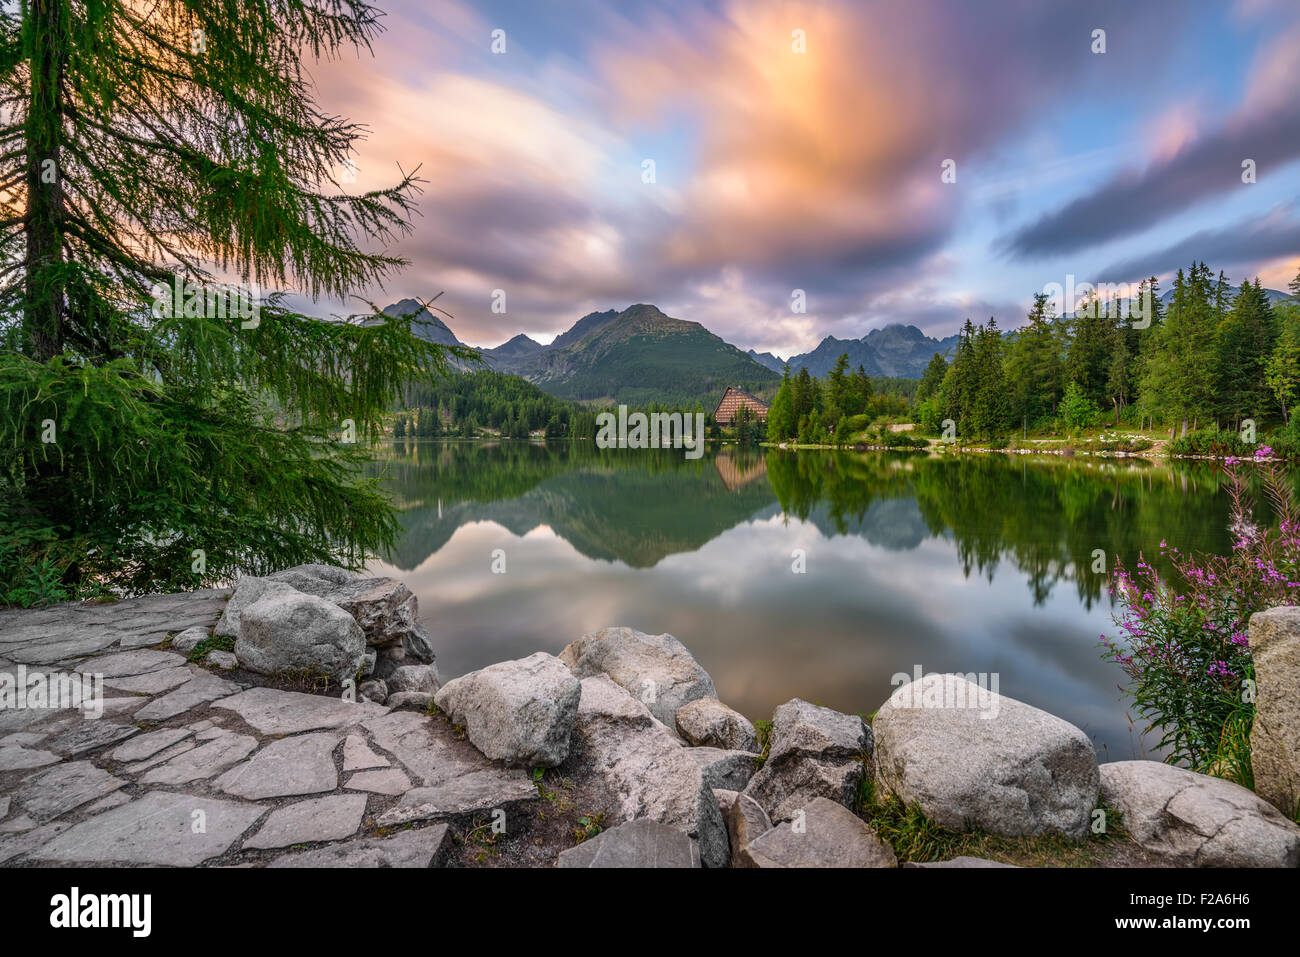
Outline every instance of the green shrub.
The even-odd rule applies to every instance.
[[[1213,427],[1195,431],[1170,441],[1166,447],[1167,454],[1177,456],[1196,455],[1218,457],[1249,455],[1253,454],[1256,448],[1256,443],[1244,441],[1238,432]]]

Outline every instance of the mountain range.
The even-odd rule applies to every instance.
[[[669,317],[653,305],[637,304],[621,311],[611,310],[587,314],[546,346],[521,334],[494,348],[480,350],[490,369],[523,377],[552,395],[576,401],[594,400],[632,404],[663,403],[712,405],[732,385],[760,393],[773,394],[780,376],[696,323]],[[459,341],[447,326],[412,300],[403,300],[383,310],[388,315],[417,313],[412,329],[433,342],[458,345]]]
[[[742,351],[695,322],[669,317],[652,304],[636,304],[621,311],[613,309],[586,314],[547,345],[520,333],[497,347],[479,350],[491,369],[523,377],[551,395],[576,401],[590,400],[634,404],[660,403],[710,406],[732,385],[770,399],[786,361],[770,352]],[[814,350],[789,358],[791,372],[806,368],[815,378],[827,376],[841,354],[848,354],[850,369],[861,367],[871,376],[919,379],[935,352],[951,356],[959,336],[934,339],[912,325],[893,324],[872,330],[859,339],[824,338]],[[463,345],[448,326],[413,299],[404,299],[383,309],[386,315],[414,314],[412,325],[417,334],[438,344]],[[1273,303],[1292,298],[1286,293],[1270,289],[1265,291]],[[1172,297],[1172,288],[1160,297],[1166,305]]]

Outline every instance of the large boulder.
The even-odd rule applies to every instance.
[[[287,592],[270,591],[243,609],[240,618],[240,632],[235,644],[235,655],[240,665],[252,671],[270,675],[299,671],[328,676],[340,681],[354,678],[361,667],[366,646],[364,633],[351,616],[330,602],[291,589]]]
[[[522,659],[497,663],[450,681],[435,693],[434,701],[456,725],[464,725],[469,740],[488,757],[512,765],[532,767],[555,767],[568,756],[572,731],[581,695],[581,686],[571,672],[555,656],[540,652]],[[394,678],[409,669],[399,668]]]
[[[243,610],[266,595],[290,595],[299,591],[290,584],[279,581],[274,581],[267,577],[245,576],[239,578],[220,618],[212,631],[213,636],[231,637],[238,638],[240,634],[240,623]]]
[[[575,726],[575,754],[570,763],[575,776],[595,775],[600,778],[613,800],[618,820],[648,818],[681,830],[698,841],[701,861],[705,867],[727,867],[730,855],[725,823],[704,772],[674,734],[631,694],[604,675],[584,678]]]
[[[270,580],[283,582],[307,593],[315,594],[321,582],[333,585],[342,585],[355,581],[360,578],[358,574],[342,567],[320,564],[302,564],[267,576]]]
[[[1300,828],[1267,802],[1250,791],[1231,782],[1154,761],[1133,760],[1103,764],[1100,770],[1102,800],[1122,814],[1124,828],[1142,847],[1177,864],[1207,867],[1300,867]]]
[[[427,634],[418,621],[418,599],[401,581],[388,577],[362,578],[344,570],[326,566],[300,566],[271,576],[269,580],[292,584],[296,589],[334,603],[353,616],[365,634],[368,645],[379,647],[400,645],[406,654],[418,662],[427,663],[433,660],[433,650]]]
[[[722,703],[715,697],[703,697],[690,701],[675,712],[675,723],[678,731],[691,745],[743,751],[758,752],[756,732],[753,725],[742,715]]]
[[[702,747],[687,748],[687,753],[694,759],[704,773],[706,783],[709,788],[740,791],[744,789],[757,771],[758,755],[747,751],[724,750],[716,748]]]
[[[427,664],[419,665],[405,665],[395,668],[386,680],[386,687],[392,692],[421,692],[434,695],[442,685],[435,665]]]
[[[740,852],[738,865],[746,867],[771,868],[889,868],[898,866],[895,854],[888,844],[877,836],[873,829],[840,803],[819,797],[811,800],[801,816],[790,822],[783,823],[752,839]]]
[[[823,797],[846,806],[852,805],[865,772],[864,759],[871,754],[872,745],[871,732],[859,716],[845,714],[798,699],[793,699],[775,709],[771,728],[768,758],[744,791],[759,803],[775,822],[790,820],[814,798]]]
[[[772,824],[765,811],[749,796],[733,790],[715,789],[714,794],[727,826],[731,855],[731,867],[745,866],[741,854],[749,843],[772,828]]]
[[[1252,768],[1256,793],[1293,819],[1300,810],[1300,607],[1287,606],[1269,609],[1251,616],[1249,627],[1249,643],[1254,663],[1256,690],[1256,710],[1250,738]]]
[[[1092,741],[1078,728],[1037,708],[983,689],[960,676],[932,674],[898,689],[874,717],[876,782],[879,796],[895,795],[906,804],[916,803],[929,820],[958,831],[975,826],[1006,836],[1029,836],[1051,833],[1077,838],[1086,836],[1099,793],[1098,767]]]
[[[555,866],[561,868],[691,868],[700,866],[698,847],[682,830],[649,819],[641,818],[624,823],[559,854]]]
[[[648,707],[652,714],[670,729],[674,727],[676,711],[690,701],[705,697],[717,697],[713,681],[680,641],[668,634],[650,635],[625,627],[610,627],[583,637],[565,647],[558,656],[580,680],[603,673]]]

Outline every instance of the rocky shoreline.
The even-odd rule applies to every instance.
[[[719,700],[712,678],[676,638],[614,627],[580,637],[559,652],[500,662],[442,684],[414,596],[396,579],[367,578],[330,566],[303,566],[263,578],[243,578],[236,588],[0,613],[0,675],[81,676],[99,682],[98,717],[81,708],[37,706],[28,683],[0,709],[0,864],[229,866],[896,867],[900,857],[861,811],[863,796],[898,799],[942,828],[1015,838],[1081,841],[1120,821],[1145,862],[1183,866],[1299,866],[1300,827],[1258,795],[1229,782],[1151,761],[1098,762],[1090,739],[1066,721],[952,675],[928,675],[897,690],[870,721],[794,698],[758,727]],[[1260,636],[1257,789],[1280,806],[1295,800],[1300,609],[1273,609],[1251,623]],[[1006,867],[992,860],[963,856],[914,866]]]

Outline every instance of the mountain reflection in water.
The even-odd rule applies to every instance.
[[[1097,637],[1111,628],[1106,575],[1091,571],[1099,548],[1110,570],[1117,556],[1132,564],[1140,552],[1157,565],[1161,540],[1183,549],[1228,550],[1227,501],[1211,466],[1172,467],[1138,460],[1031,461],[1015,456],[930,457],[905,454],[723,450],[689,462],[677,450],[598,450],[591,444],[412,442],[382,446],[373,467],[401,507],[404,534],[372,571],[398,575],[415,591],[436,644],[443,680],[500,660],[544,650],[554,653],[583,633],[614,624],[677,635],[714,678],[721,699],[753,719],[769,717],[775,706],[795,696],[844,711],[870,713],[890,695],[892,675],[914,671],[997,672],[1001,692],[1062,716],[1092,735],[1102,759],[1124,759],[1148,753],[1126,716],[1119,669],[1101,660]],[[491,571],[498,548],[506,561],[504,575]]]

